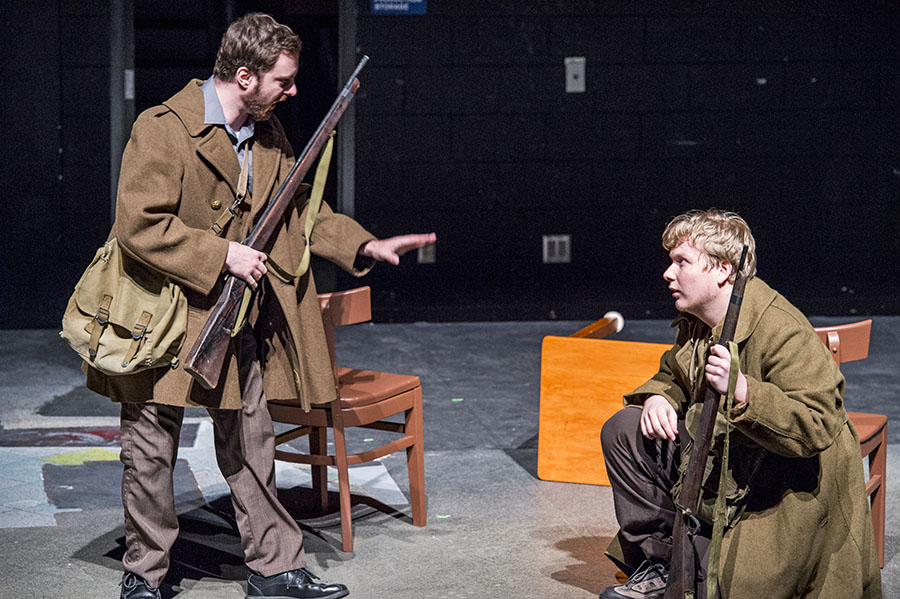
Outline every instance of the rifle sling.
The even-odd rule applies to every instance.
[[[266,264],[271,267],[272,272],[285,283],[292,283],[306,273],[309,266],[311,254],[311,237],[314,225],[320,209],[333,149],[334,130],[332,131],[318,164],[311,193],[304,227],[305,245],[301,260],[295,272],[291,273],[276,263],[271,256],[267,256]]]
[[[720,476],[715,506],[713,527],[708,557],[706,584],[706,597],[715,599],[718,585],[718,575],[722,541],[724,534],[724,528],[727,515],[725,496],[726,484],[728,469],[731,424],[728,419],[733,405],[736,385],[740,368],[738,346],[734,341],[729,341],[728,346],[731,360],[728,386],[725,401],[725,429]]]
[[[333,149],[334,130],[332,131],[320,159],[316,172],[307,210],[306,218],[304,227],[305,241],[304,253],[296,271],[292,274],[274,261],[271,257],[267,255],[266,262],[270,272],[286,283],[292,283],[305,274],[309,267],[311,252],[311,237],[315,222],[320,210]],[[251,302],[253,291],[249,286],[245,286],[241,303],[236,320],[236,325],[232,328],[231,337],[236,336],[247,322],[249,315],[249,307]],[[246,184],[242,170],[242,181]]]
[[[238,208],[247,196],[248,192],[249,178],[249,168],[252,139],[245,146],[245,156],[242,162],[235,200],[209,228],[217,235],[220,235],[227,225],[234,217]]]

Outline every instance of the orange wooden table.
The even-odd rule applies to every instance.
[[[634,390],[658,371],[660,356],[672,345],[579,337],[544,337],[542,348],[538,457],[538,475],[541,480],[609,485],[601,448],[600,433],[603,424],[610,416],[623,407],[623,395]]]

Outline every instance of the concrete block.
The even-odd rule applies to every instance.
[[[397,115],[402,113],[408,81],[407,71],[402,68],[373,66],[368,63],[361,77],[361,85],[354,99],[354,103],[357,114],[361,115],[378,114],[386,114]]]
[[[695,15],[690,17],[672,16],[674,17],[661,16],[649,18],[647,24],[646,56],[647,60],[657,62],[697,62],[737,60],[740,55],[740,20],[732,16],[724,16],[708,17]]]
[[[516,63],[527,62],[548,56],[549,45],[547,37],[548,23],[546,18],[538,16],[513,15],[506,17],[488,17],[458,18],[453,20],[453,53],[456,60],[484,63],[511,62]]]
[[[830,114],[818,111],[801,111],[771,112],[764,111],[740,113],[736,115],[737,123],[737,136],[741,144],[742,152],[749,156],[798,156],[827,155],[830,142]]]
[[[376,16],[368,16],[368,9],[361,11],[357,27],[357,45],[363,53],[369,55],[372,61],[371,66],[398,66],[432,64],[446,64],[453,61],[454,35],[453,23],[449,18],[438,16],[429,16],[425,18],[380,15]]]
[[[502,97],[506,92],[501,86],[504,79],[505,67],[489,65],[470,65],[466,66],[445,66],[417,67],[406,69],[406,94],[404,108],[406,113],[419,114],[481,114],[498,112]]]
[[[869,109],[877,107],[879,99],[879,72],[872,64],[859,62],[848,63],[805,62],[786,64],[785,90],[786,108],[791,109]]]
[[[642,145],[642,156],[647,157],[678,156],[688,157],[705,156],[734,156],[742,151],[739,141],[738,131],[734,113],[730,111],[704,111],[687,113],[651,113],[643,116]]]
[[[477,161],[490,161],[500,157],[514,156],[523,161],[542,159],[545,155],[547,150],[547,127],[541,119],[523,115],[486,115],[484,116],[461,116],[452,119],[451,126],[452,152],[451,156],[453,160],[462,162]]]
[[[77,66],[108,66],[110,61],[110,36],[108,24],[108,15],[98,15],[81,16],[61,16],[59,23],[60,58],[62,67]]]
[[[683,110],[689,107],[690,76],[688,67],[681,65],[601,65],[594,69],[588,67],[588,87],[595,92],[595,109],[614,111],[662,111]]]
[[[357,159],[375,162],[401,162],[436,163],[446,160],[450,154],[450,119],[442,116],[415,116],[395,117],[357,119]]]
[[[590,161],[603,158],[638,159],[641,149],[641,119],[637,114],[619,113],[596,113],[594,114],[555,114],[547,117],[548,137],[554,141],[549,146],[549,159],[564,162]]]
[[[590,61],[596,61],[601,64],[637,63],[643,61],[644,35],[644,19],[636,16],[602,17],[581,14],[577,15],[554,17],[550,19],[549,37],[549,53],[551,57],[584,56]]]
[[[824,52],[828,52],[831,44],[830,38],[831,34],[828,16],[823,12],[808,8],[793,14],[761,14],[752,19],[747,19],[741,27],[742,49],[741,58],[748,61],[790,61],[821,60]]]
[[[690,106],[695,109],[714,110],[727,106],[742,110],[780,110],[783,106],[783,99],[785,95],[784,68],[781,63],[767,63],[707,64],[694,65],[690,67]]]

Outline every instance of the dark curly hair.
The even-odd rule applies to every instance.
[[[251,13],[232,23],[222,38],[218,51],[213,74],[217,79],[227,82],[233,81],[238,69],[243,66],[258,76],[272,69],[281,54],[287,53],[298,57],[302,45],[300,40],[290,28],[277,22],[269,15],[261,13]]]

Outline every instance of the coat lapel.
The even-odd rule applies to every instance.
[[[281,155],[281,150],[273,144],[272,137],[270,130],[271,124],[267,122],[260,122],[256,124],[257,129],[253,146],[253,190],[251,204],[250,215],[253,222],[270,197],[279,172]]]
[[[210,127],[198,143],[197,151],[200,156],[229,186],[235,195],[237,192],[237,186],[240,173],[240,166],[234,148],[228,136],[223,127]]]
[[[234,194],[236,194],[240,168],[235,151],[227,133],[222,127],[205,124],[205,110],[202,91],[203,80],[195,79],[189,83],[177,94],[163,103],[174,112],[182,122],[190,135],[197,140],[197,151],[202,160],[228,184]]]

